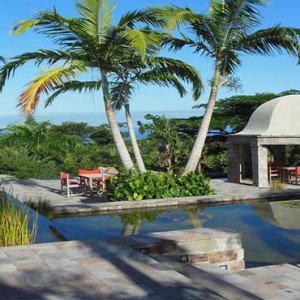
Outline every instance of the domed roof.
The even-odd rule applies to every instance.
[[[239,132],[238,134],[248,135],[283,136],[300,136],[300,95],[289,95],[287,96],[279,97],[269,101],[261,105],[254,111],[249,120],[246,126],[243,131]]]

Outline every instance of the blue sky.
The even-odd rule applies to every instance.
[[[0,55],[8,58],[23,53],[51,46],[48,40],[35,33],[28,33],[17,37],[11,36],[9,32],[13,27],[16,21],[34,17],[35,13],[41,10],[50,9],[55,6],[60,14],[71,17],[75,15],[75,0],[45,0],[41,1],[33,0],[10,0],[1,8],[0,15],[1,20],[0,33],[1,46]],[[284,54],[271,57],[251,56],[242,56],[242,66],[236,71],[236,76],[240,78],[243,88],[243,94],[252,94],[264,92],[279,92],[289,89],[300,89],[300,69],[295,58]],[[132,111],[170,111],[175,110],[179,111],[190,110],[195,103],[192,99],[190,92],[184,99],[179,97],[174,89],[150,86],[148,87],[140,86],[135,93],[131,106]],[[100,112],[104,111],[101,94],[79,94],[72,93],[59,96],[51,107],[45,109],[42,101],[36,114],[67,113],[79,113]],[[0,96],[1,109],[0,115],[18,115],[19,111],[16,108],[18,97],[25,88],[27,83],[41,71],[31,65],[25,65],[16,72],[14,76],[6,84]],[[300,7],[300,0],[272,0],[267,7],[261,9],[263,28],[276,24],[280,24],[284,26],[300,27],[299,15]],[[197,12],[207,11],[209,0],[171,0],[167,1],[159,0],[138,1],[128,0],[118,0],[114,16],[117,18],[129,10],[151,6],[172,4],[180,6],[188,6]],[[187,49],[173,56],[189,63],[197,68],[206,84],[210,78],[212,61],[205,57],[200,57]],[[230,96],[234,93],[223,89],[219,92],[219,98],[225,98]],[[203,104],[207,101],[209,86],[207,86],[205,92],[198,102]]]

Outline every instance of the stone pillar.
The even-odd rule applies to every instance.
[[[268,176],[268,164],[267,160],[268,154],[268,150],[267,148],[260,145],[251,145],[252,155],[252,165],[253,181],[253,185],[262,188],[267,188],[269,187]]]
[[[228,164],[227,169],[228,177],[228,181],[234,183],[240,183],[241,181],[241,169],[240,150],[240,145],[238,144],[233,144],[229,143],[231,144],[227,144],[227,160]]]

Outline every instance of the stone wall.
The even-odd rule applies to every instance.
[[[139,239],[139,243],[135,244],[135,247],[139,249],[140,252],[152,255],[170,255],[176,257],[179,261],[203,264],[213,264],[225,270],[240,270],[245,269],[244,255],[244,251],[242,247],[240,234],[228,231],[223,231],[214,229],[202,228],[196,228],[198,229],[183,230],[163,232],[151,233],[144,239]]]

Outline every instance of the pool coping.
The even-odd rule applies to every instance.
[[[260,188],[247,184],[238,184],[228,182],[226,178],[210,179],[211,186],[217,194],[200,196],[157,199],[134,201],[108,202],[106,197],[89,197],[82,195],[73,195],[69,198],[61,194],[59,179],[32,179],[12,181],[8,181],[3,184],[4,190],[15,198],[22,202],[29,200],[39,201],[40,200],[49,200],[54,209],[54,213],[60,215],[66,215],[90,213],[99,213],[103,214],[116,213],[140,210],[165,209],[179,207],[187,207],[193,205],[214,205],[236,203],[240,202],[266,200],[269,201],[300,199],[300,185],[286,185],[284,190],[274,190],[266,188]]]
[[[136,201],[103,202],[99,203],[80,204],[72,205],[66,205],[54,206],[54,210],[55,214],[62,214],[64,215],[69,214],[92,213],[116,213],[141,210],[148,210],[160,208],[164,209],[176,207],[186,207],[194,205],[206,205],[227,204],[252,201],[267,201],[294,200],[300,199],[300,189],[290,189],[292,190],[261,191],[252,194],[242,195],[222,195],[218,193],[214,195],[210,195],[189,197],[168,198],[162,199],[152,199]]]

